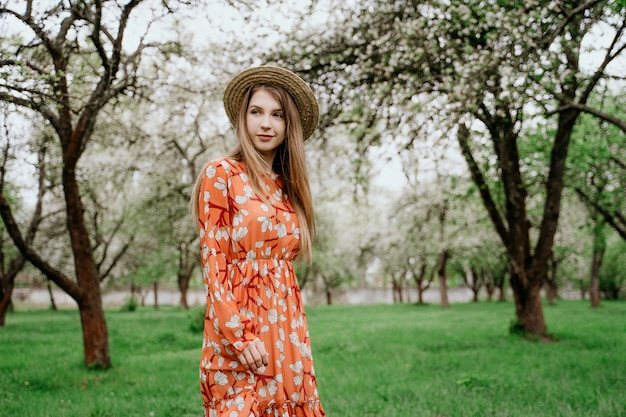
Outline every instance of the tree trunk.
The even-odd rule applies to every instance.
[[[16,255],[9,263],[8,269],[4,271],[4,253],[0,251],[0,275],[0,327],[4,327],[6,323],[6,316],[8,312],[12,307],[12,296],[16,277],[23,267],[25,263],[25,258],[20,254]]]
[[[605,246],[594,245],[594,247],[591,265],[591,278],[589,290],[590,299],[591,303],[591,307],[596,308],[600,306],[599,274],[603,261],[605,250]]]
[[[181,296],[180,301],[180,306],[184,309],[189,309],[187,297],[189,285],[188,281],[179,282],[179,288]]]
[[[392,279],[392,285],[393,299],[394,303],[403,303],[403,294],[402,281],[399,279]]]
[[[483,281],[485,288],[487,296],[487,301],[492,301],[495,290],[495,286],[494,283],[493,278],[487,279],[483,276]]]
[[[104,311],[102,307],[100,290],[98,286],[98,290],[89,291],[85,291],[85,298],[78,303],[82,328],[84,352],[85,362],[88,368],[95,369],[109,369],[112,365],[109,352],[108,339],[108,331]]]
[[[447,276],[445,275],[440,275],[439,278],[440,284],[441,300],[441,304],[442,308],[447,308],[449,307],[449,303],[447,291]]]
[[[331,290],[327,288],[325,291],[326,297],[326,301],[327,305],[332,305],[332,295]]]
[[[179,290],[181,295],[180,302],[180,306],[184,309],[189,309],[187,297],[190,281],[196,264],[194,256],[190,253],[190,249],[186,242],[181,242],[179,245],[179,269],[177,279]]]
[[[11,299],[14,286],[14,280],[7,280],[7,283],[3,280],[0,284],[3,286],[0,289],[0,327],[5,326],[7,313],[11,304]]]
[[[146,297],[149,291],[150,290],[144,290],[143,288],[139,287],[140,301],[140,303],[141,307],[145,307]]]
[[[76,299],[80,313],[83,337],[85,363],[88,368],[96,368],[107,369],[112,366],[109,350],[107,326],[101,298],[100,278],[94,258],[90,239],[84,217],[84,208],[81,201],[78,185],[72,163],[67,162],[63,167],[63,187],[65,196],[67,216],[67,223],[74,259],[74,266],[79,295]]]
[[[51,283],[50,279],[47,279],[47,287],[51,304],[51,308],[53,311],[57,311],[58,309],[56,305],[54,297]]]
[[[363,246],[359,246],[359,253],[357,259],[357,264],[360,288],[364,290],[367,286],[367,275],[366,271],[370,256],[372,252],[372,248],[371,244],[367,244]]]
[[[504,285],[500,285],[502,286],[498,286],[499,294],[499,298],[497,299],[501,302],[507,301],[506,300],[505,292],[504,287]]]
[[[544,341],[550,340],[544,318],[540,293],[540,280],[529,280],[521,275],[516,271],[512,271],[510,279],[511,286],[513,290],[517,318],[524,332],[531,335],[539,337]]]
[[[549,304],[552,305],[556,305],[557,293],[557,289],[556,282],[551,279],[546,279],[546,298]]]
[[[441,297],[441,304],[442,308],[449,308],[449,303],[447,291],[447,275],[446,270],[447,262],[449,255],[448,251],[445,247],[440,253],[439,257],[438,268],[438,275],[440,287]]]
[[[466,285],[470,288],[473,294],[473,302],[478,302],[478,297],[482,282],[481,276],[477,269],[472,266],[465,274],[465,281]]]
[[[416,273],[415,269],[411,268],[411,273],[415,282],[418,296],[418,304],[423,304],[423,295],[425,291],[429,288],[433,280],[434,271],[431,273],[428,280],[425,280],[427,267],[426,264],[426,259],[421,259],[421,265],[418,272]]]
[[[154,299],[154,308],[157,309],[158,309],[159,306],[158,301],[158,281],[154,281],[153,285]]]

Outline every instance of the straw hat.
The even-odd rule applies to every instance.
[[[301,120],[304,140],[308,139],[312,134],[317,126],[319,119],[319,106],[314,94],[306,82],[294,73],[286,69],[274,66],[266,65],[247,69],[239,73],[230,81],[225,90],[223,99],[226,113],[232,124],[236,126],[237,114],[244,96],[250,87],[257,84],[277,85],[284,88],[294,100]]]

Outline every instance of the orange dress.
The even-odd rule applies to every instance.
[[[200,365],[200,382],[206,417],[316,417],[325,416],[318,394],[305,313],[292,262],[298,253],[299,243],[299,222],[290,202],[282,191],[280,178],[276,174],[264,176],[269,207],[254,193],[243,163],[228,159],[212,161],[205,168],[199,199],[199,226],[202,269],[207,299],[207,308]],[[243,367],[236,358],[248,343],[256,337],[263,341],[269,354],[269,364],[256,373]]]

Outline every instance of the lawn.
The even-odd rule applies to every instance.
[[[546,322],[557,341],[549,344],[525,341],[507,333],[513,314],[513,304],[506,303],[455,304],[445,310],[436,305],[321,306],[307,309],[320,393],[328,417],[463,417],[467,416],[546,417],[626,417],[626,302],[604,302],[599,309],[590,309],[588,302],[560,301],[558,306],[545,306]],[[189,330],[190,313],[175,308],[145,309],[133,312],[107,311],[113,368],[107,371],[86,371],[83,365],[82,342],[78,313],[74,311],[29,311],[9,313],[6,328],[0,328],[0,416],[39,417],[111,417],[115,416],[198,417],[202,415],[197,370],[202,336]]]

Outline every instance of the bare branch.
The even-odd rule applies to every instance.
[[[610,160],[614,162],[616,164],[623,169],[626,169],[626,164],[625,162],[620,160],[615,156],[612,155],[610,158]]]
[[[577,15],[585,10],[594,6],[601,2],[603,0],[591,0],[580,4],[569,12],[557,27],[556,29],[551,32],[545,37],[543,39],[539,40],[538,44],[544,46],[551,45],[554,41],[563,31],[576,15]]]
[[[62,56],[59,49],[58,50],[55,44],[46,34],[43,30],[43,28],[39,26],[35,23],[29,10],[30,8],[30,4],[27,10],[28,13],[24,15],[20,15],[16,12],[10,9],[6,8],[0,8],[0,16],[6,14],[13,16],[23,23],[28,26],[43,43],[51,55],[52,56],[58,58]]]
[[[605,72],[607,66],[626,49],[626,43],[622,45],[613,53],[611,53],[622,36],[626,27],[626,20],[623,20],[621,26],[617,31],[610,45],[607,49],[607,52],[601,65],[597,69],[579,100],[582,104],[586,103],[590,95],[601,78],[606,75]]]
[[[34,65],[31,61],[21,61],[13,59],[2,59],[0,62],[0,67],[10,66],[17,67],[24,66],[34,71],[40,75],[47,74],[47,71]]]
[[[622,239],[626,240],[626,219],[624,215],[618,212],[612,213],[610,212],[604,207],[599,204],[587,194],[586,194],[582,188],[576,186],[575,191],[584,202],[591,206],[595,208],[622,238]]]
[[[96,1],[96,14],[92,21],[94,27],[93,31],[90,36],[99,56],[106,73],[110,73],[110,66],[109,59],[104,49],[100,38],[100,34],[102,30],[101,22],[102,14],[102,5],[101,1]]]
[[[45,104],[7,94],[5,93],[0,93],[0,101],[11,103],[24,108],[33,109],[39,112],[51,124],[56,131],[58,131],[60,127],[59,120],[56,114],[47,106]]]
[[[128,242],[124,245],[114,257],[111,262],[108,268],[104,271],[100,271],[101,281],[107,278],[110,274],[119,261],[121,260],[128,250],[134,239],[134,237],[131,237]]]
[[[58,285],[74,299],[78,301],[81,296],[78,286],[68,277],[62,272],[54,268],[45,261],[40,256],[24,239],[14,218],[10,207],[1,189],[0,192],[0,214],[4,222],[5,226],[15,245],[26,259],[35,266]]]
[[[67,37],[67,34],[71,28],[74,24],[76,17],[75,13],[71,13],[70,16],[66,17],[61,23],[59,32],[57,34],[55,42],[56,47],[60,50],[65,42]]]
[[[557,109],[555,112],[556,113],[564,111],[568,109],[575,109],[589,114],[597,117],[605,121],[614,125],[626,133],[626,121],[619,119],[619,118],[606,113],[598,109],[588,106],[584,104],[571,102]]]
[[[457,137],[458,142],[461,147],[463,155],[467,162],[473,179],[478,188],[486,208],[499,236],[507,248],[510,242],[509,233],[506,227],[485,180],[484,176],[474,158],[469,145],[470,132],[464,123],[459,123]]]

